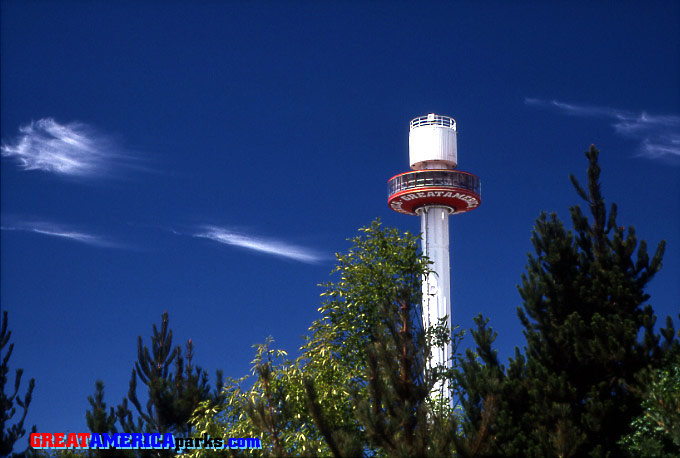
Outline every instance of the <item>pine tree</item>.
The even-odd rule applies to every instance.
[[[15,374],[14,387],[13,392],[5,392],[5,387],[8,381],[9,361],[14,348],[14,344],[10,343],[3,357],[2,353],[9,342],[12,333],[8,329],[7,311],[4,310],[0,324],[0,447],[0,456],[10,456],[16,442],[25,435],[26,431],[24,427],[24,423],[31,400],[33,391],[35,384],[35,380],[31,378],[26,394],[23,399],[21,397],[17,397],[23,373],[23,369],[17,369]],[[14,404],[22,409],[22,414],[11,426],[7,424],[13,419],[16,412],[16,408]],[[31,432],[35,432],[37,427],[33,426]],[[23,456],[23,454],[14,454],[14,456]]]
[[[95,392],[93,396],[88,396],[88,402],[92,408],[86,412],[86,422],[89,430],[93,433],[115,433],[119,431],[116,426],[117,418],[113,407],[108,408],[104,400],[104,382],[98,379],[95,383]],[[100,449],[100,450],[75,451],[63,452],[58,455],[61,457],[76,456],[98,458],[132,458],[137,456],[136,452],[131,451]]]
[[[95,382],[95,395],[87,397],[91,408],[86,413],[86,422],[91,433],[172,433],[184,437],[192,436],[192,429],[189,422],[191,415],[200,403],[206,401],[215,402],[222,398],[222,372],[217,370],[217,381],[215,389],[211,394],[206,373],[199,367],[194,367],[193,362],[194,355],[193,342],[189,339],[186,346],[186,360],[182,355],[181,346],[172,347],[172,331],[169,327],[169,320],[167,311],[162,314],[160,329],[154,324],[151,340],[151,350],[143,344],[142,337],[138,336],[138,359],[132,372],[128,394],[116,408],[106,406],[104,399],[104,383],[99,380]],[[110,457],[150,457],[175,456],[175,450],[91,450],[62,452],[59,456]],[[137,396],[137,376],[147,388],[147,402],[144,410]],[[137,416],[130,409],[129,402],[137,410]]]
[[[89,431],[97,433],[113,433],[117,432],[116,425],[116,417],[113,406],[107,413],[107,407],[104,401],[104,382],[98,379],[95,384],[95,392],[94,396],[88,396],[88,401],[92,409],[86,412],[86,420]]]
[[[141,335],[138,339],[138,358],[132,373],[127,397],[117,409],[117,416],[124,431],[153,432],[162,434],[169,432],[187,436],[191,434],[189,419],[192,413],[201,401],[208,399],[211,395],[206,373],[199,367],[193,367],[193,344],[190,338],[186,346],[186,362],[182,355],[181,346],[172,347],[172,331],[169,327],[167,310],[162,316],[160,331],[154,323],[151,347],[151,351],[143,344]],[[137,377],[147,386],[148,400],[144,410],[137,396]],[[132,415],[127,405],[128,400],[133,404],[139,416],[136,423],[132,421]],[[221,389],[221,372],[218,372],[217,391]],[[171,370],[174,362],[174,371]]]
[[[477,345],[477,356],[470,351],[456,380],[468,392],[463,403],[466,413],[465,431],[480,430],[488,412],[494,412],[486,442],[477,452],[476,456],[567,457],[574,456],[611,457],[626,456],[617,441],[630,430],[631,420],[641,413],[641,398],[633,387],[637,376],[649,369],[661,367],[670,353],[677,354],[680,350],[670,319],[661,336],[654,333],[655,316],[644,289],[661,267],[665,242],[660,243],[650,260],[645,242],[637,240],[634,228],[619,226],[616,220],[618,207],[612,203],[608,215],[599,180],[598,150],[593,146],[585,153],[589,163],[585,190],[574,176],[570,177],[577,193],[588,205],[592,219],[585,217],[578,205],[569,208],[575,232],[566,230],[556,215],[540,214],[531,238],[536,254],[528,257],[527,273],[522,275],[522,284],[518,287],[523,304],[518,310],[527,343],[523,354],[517,349],[507,368],[500,364],[492,347],[495,335],[480,316],[477,321],[478,329],[473,332]]]

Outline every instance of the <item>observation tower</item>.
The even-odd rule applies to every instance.
[[[411,171],[396,175],[388,181],[388,205],[394,211],[409,215],[419,215],[421,219],[422,251],[432,262],[431,268],[433,272],[423,279],[422,316],[425,328],[437,323],[441,318],[447,317],[447,325],[451,330],[450,270],[449,249],[449,214],[460,214],[476,209],[481,203],[481,184],[478,177],[470,173],[457,170],[457,138],[456,121],[451,117],[432,114],[411,120],[409,135],[409,152]],[[451,345],[433,349],[429,363],[430,367],[440,365],[451,366]],[[443,388],[443,396],[450,397],[448,387],[436,386],[437,391]]]

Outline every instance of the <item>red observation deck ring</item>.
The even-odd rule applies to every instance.
[[[395,176],[388,181],[388,204],[392,210],[409,215],[416,215],[417,208],[429,205],[437,205],[451,207],[456,214],[476,209],[481,203],[481,183],[478,177],[470,173],[454,170],[419,170],[403,173]]]

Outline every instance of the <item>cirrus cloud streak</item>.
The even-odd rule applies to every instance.
[[[101,236],[85,232],[81,230],[54,223],[41,221],[13,221],[7,225],[3,224],[0,229],[4,231],[18,231],[29,232],[41,235],[65,239],[93,246],[107,248],[123,248],[123,246],[113,242]]]
[[[680,116],[670,115],[652,115],[645,112],[638,113],[613,108],[571,104],[554,100],[548,101],[531,98],[525,98],[525,104],[529,105],[554,109],[569,115],[609,119],[614,130],[620,135],[634,140],[639,143],[639,155],[652,159],[669,159],[680,164]]]
[[[287,243],[282,241],[269,238],[258,237],[215,226],[204,226],[201,231],[193,234],[194,237],[205,238],[223,244],[241,247],[247,249],[293,260],[305,263],[314,264],[323,261],[325,258],[318,253],[311,249]]]

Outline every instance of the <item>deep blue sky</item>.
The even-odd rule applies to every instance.
[[[430,112],[452,116],[458,121],[459,169],[475,173],[482,179],[482,205],[477,211],[451,218],[454,321],[469,328],[478,312],[491,317],[502,356],[524,343],[516,313],[520,300],[516,287],[525,266],[533,223],[542,210],[555,211],[567,222],[569,205],[579,202],[567,178],[570,171],[585,181],[585,151],[592,142],[600,148],[605,197],[619,204],[619,224],[631,226],[653,247],[662,239],[669,241],[664,266],[649,288],[658,315],[677,315],[680,281],[680,7],[677,2],[524,2],[510,7],[503,2],[452,2],[424,5],[420,2],[59,2],[2,1],[1,36],[1,302],[9,317],[16,349],[10,363],[37,381],[27,422],[45,432],[86,430],[84,415],[97,378],[106,381],[106,402],[115,406],[125,394],[136,353],[137,335],[147,337],[166,309],[178,344],[193,338],[198,365],[236,377],[248,373],[254,345],[270,335],[294,356],[320,304],[318,284],[328,280],[334,253],[348,249],[347,239],[378,216],[388,225],[418,232],[418,219],[390,212],[386,204],[386,179],[408,169],[408,122]]]

